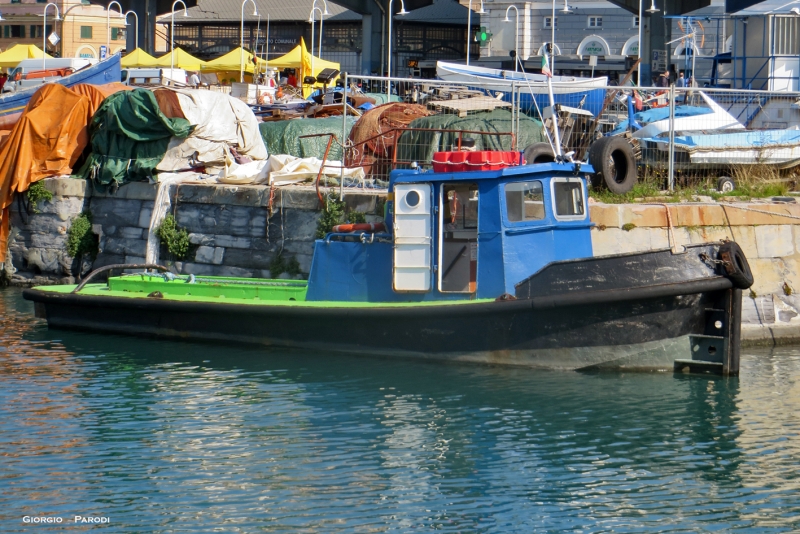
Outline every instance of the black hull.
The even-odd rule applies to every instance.
[[[512,300],[470,305],[430,306],[410,309],[394,308],[319,308],[214,304],[196,304],[155,299],[137,299],[57,294],[36,290],[25,290],[25,297],[43,306],[50,327],[189,339],[203,339],[354,352],[573,369],[608,366],[609,360],[620,357],[611,348],[645,346],[694,334],[702,335],[706,329],[706,309],[715,308],[733,292],[730,281],[721,277],[704,281],[702,292],[697,283],[661,288],[664,295],[655,294],[649,298],[628,294],[626,299],[603,299],[591,294],[588,302],[557,303],[549,299]],[[644,363],[628,362],[623,367],[649,369],[671,368],[673,360],[689,356],[689,343],[687,339],[684,354],[667,354],[656,362]],[[582,349],[573,354],[568,349]]]

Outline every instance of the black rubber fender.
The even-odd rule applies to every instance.
[[[719,258],[723,263],[723,268],[725,272],[725,276],[731,280],[736,288],[743,289],[750,288],[754,282],[754,277],[745,255],[742,249],[736,242],[731,241],[723,244],[719,249]]]
[[[549,143],[543,142],[535,143],[530,145],[524,150],[523,155],[526,164],[547,163],[555,162],[555,156],[552,148]]]
[[[593,166],[595,173],[592,177],[592,184],[596,187],[604,186],[614,194],[625,194],[633,188],[637,180],[637,171],[633,148],[627,140],[621,137],[604,137],[591,144],[589,151],[589,163]]]

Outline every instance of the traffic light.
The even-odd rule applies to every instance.
[[[486,27],[481,26],[479,31],[475,32],[474,37],[475,42],[479,42],[481,47],[487,46],[487,43],[492,39],[492,33],[487,31]]]

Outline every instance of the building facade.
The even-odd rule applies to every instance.
[[[0,0],[0,11],[3,19],[0,23],[0,49],[4,50],[17,44],[34,44],[41,48],[45,41],[48,54],[63,57],[83,57],[100,58],[102,47],[109,47],[108,53],[125,52],[127,27],[124,18],[117,11],[112,10],[109,17],[105,8],[71,0],[55,2],[62,20],[56,21],[56,11],[52,6],[47,9],[47,27],[43,28],[43,15],[47,2],[43,0]]]

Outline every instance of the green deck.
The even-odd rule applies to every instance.
[[[494,301],[489,299],[391,303],[330,301],[306,301],[307,282],[300,280],[273,280],[245,278],[211,277],[199,277],[195,283],[187,283],[185,278],[168,281],[157,275],[139,274],[109,278],[108,284],[87,284],[78,295],[130,298],[135,299],[147,298],[154,292],[160,292],[164,300],[187,302],[199,302],[256,305],[272,305],[329,308],[408,307],[474,304]],[[75,289],[76,285],[36,286],[39,291],[58,293],[70,293]]]

